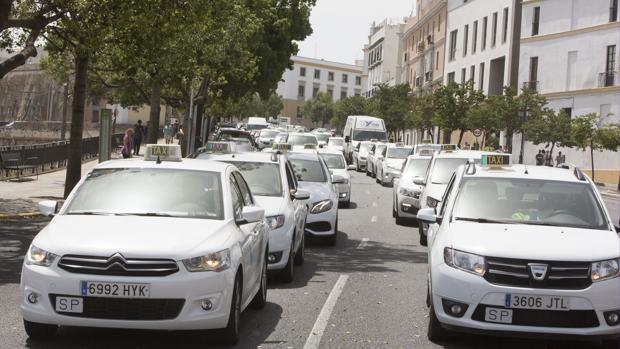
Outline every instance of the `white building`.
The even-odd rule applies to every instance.
[[[320,92],[325,92],[332,96],[334,101],[353,96],[360,96],[365,82],[362,66],[327,61],[323,60],[297,56],[292,56],[293,68],[285,71],[276,91],[283,99],[284,107],[280,116],[289,117],[292,124],[303,125],[309,128],[316,127],[310,118],[303,117],[301,109],[304,102],[313,98]]]
[[[398,23],[387,19],[378,24],[372,24],[368,38],[369,43],[363,47],[364,55],[364,75],[368,77],[363,92],[365,96],[370,97],[377,84],[384,83],[393,86],[397,84],[404,83],[402,76],[402,47],[401,38],[403,31],[404,23]]]
[[[620,41],[620,24],[618,20],[618,0],[542,0],[523,2],[519,75],[520,83],[536,89],[541,94],[547,98],[549,107],[557,111],[563,110],[573,117],[590,113],[598,113],[602,124],[619,121],[620,85],[618,79],[618,45]],[[608,183],[617,183],[620,160],[618,152],[595,152],[596,181]],[[574,149],[557,149],[566,155],[566,161],[577,165],[586,170],[591,166],[589,153]],[[544,145],[526,144],[524,150],[526,163],[535,163],[535,153]],[[520,138],[515,136],[514,154],[520,150]]]

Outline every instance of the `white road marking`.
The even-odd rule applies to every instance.
[[[378,221],[378,216],[372,216],[371,218],[371,222],[375,223],[376,222]]]
[[[367,244],[369,240],[369,238],[363,238],[360,243],[357,247],[357,249],[361,249],[365,247]]]
[[[373,202],[372,205],[373,207],[377,207],[377,202]]]
[[[323,335],[326,328],[332,312],[336,304],[338,299],[344,288],[349,276],[344,274],[341,274],[329,295],[312,329],[310,334],[305,343],[303,349],[318,349]]]

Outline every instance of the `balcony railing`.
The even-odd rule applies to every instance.
[[[617,73],[613,72],[606,72],[604,73],[599,73],[599,83],[598,87],[606,87],[618,85]]]
[[[540,87],[540,85],[539,81],[527,81],[523,83],[523,88],[528,89],[535,91],[539,91]]]

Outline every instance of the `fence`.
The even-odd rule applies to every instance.
[[[0,147],[0,153],[19,153],[22,159],[29,159],[27,164],[36,166],[39,173],[51,170],[65,167],[67,162],[69,149],[69,141],[58,141],[54,142],[31,145],[5,146]],[[91,137],[82,139],[82,160],[91,159],[98,156],[99,150],[99,137]],[[114,134],[112,137],[112,153],[122,145],[123,134]],[[0,180],[8,178],[7,176],[15,173],[8,174],[4,171],[0,171]],[[4,167],[0,163],[0,168]]]

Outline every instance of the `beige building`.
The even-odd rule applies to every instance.
[[[425,89],[433,90],[442,84],[444,71],[444,56],[446,36],[447,0],[416,0],[416,14],[410,17],[405,24],[404,32],[402,40],[403,44],[403,58],[404,65],[403,83],[409,84],[413,92],[418,94]]]

